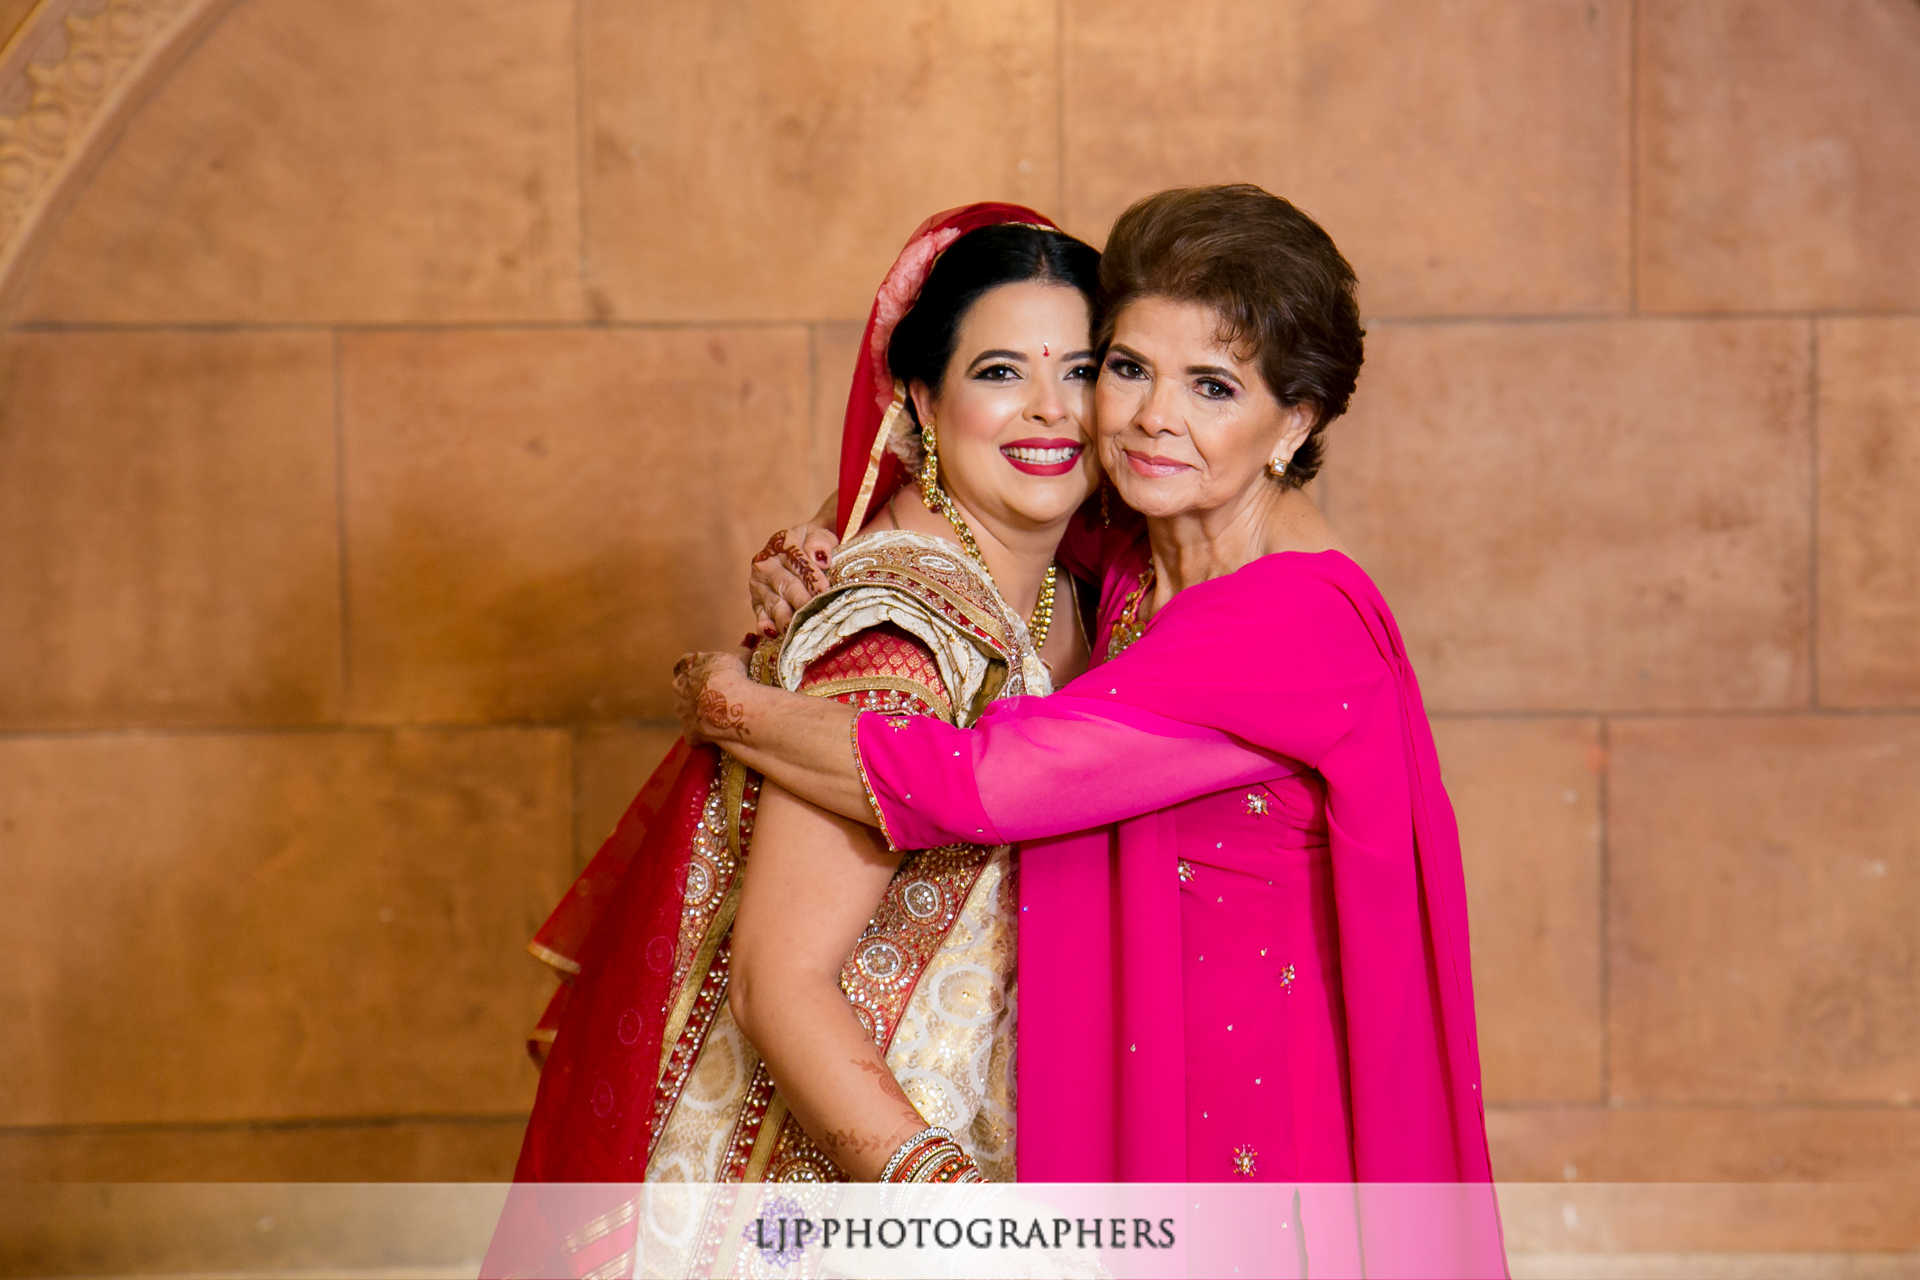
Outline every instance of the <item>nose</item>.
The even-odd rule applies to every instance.
[[[1032,381],[1033,393],[1027,411],[1027,417],[1038,424],[1050,426],[1060,423],[1070,417],[1070,411],[1056,379],[1040,376]]]
[[[1180,389],[1172,379],[1154,378],[1133,419],[1134,424],[1148,435],[1179,434],[1183,427],[1175,402]]]

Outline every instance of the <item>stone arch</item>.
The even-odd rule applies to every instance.
[[[21,281],[29,275],[37,253],[120,130],[206,32],[228,12],[236,0],[44,0],[39,0],[0,50],[0,315],[11,309]]]

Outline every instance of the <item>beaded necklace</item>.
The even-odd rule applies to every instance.
[[[1046,569],[1040,594],[1028,623],[1028,630],[1036,653],[1044,647],[1050,628],[1056,596],[1057,564],[1050,562]],[[937,507],[953,527],[967,552],[978,564],[991,583],[993,578],[972,532],[943,486],[934,490]]]

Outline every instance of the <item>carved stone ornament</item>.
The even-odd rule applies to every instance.
[[[10,303],[41,234],[51,228],[126,120],[212,22],[227,12],[235,0],[41,0],[0,50],[0,303]]]

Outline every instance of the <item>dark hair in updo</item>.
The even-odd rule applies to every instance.
[[[1281,481],[1295,488],[1314,478],[1321,465],[1326,424],[1346,411],[1362,364],[1364,330],[1360,323],[1355,274],[1328,234],[1314,220],[1287,201],[1248,183],[1166,190],[1135,203],[1115,222],[1102,263],[1097,347],[1104,351],[1112,339],[1116,315],[1130,302],[1151,296],[1210,306],[1222,319],[1221,339],[1257,365],[1267,389],[1284,405],[1312,404],[1315,422]]]
[[[960,326],[974,302],[1000,285],[1029,281],[1051,282],[1076,289],[1086,298],[1091,314],[1099,292],[1099,252],[1065,232],[1020,224],[1001,224],[974,229],[953,241],[937,259],[914,304],[894,329],[887,351],[891,375],[909,385],[920,380],[938,395],[955,349]]]

